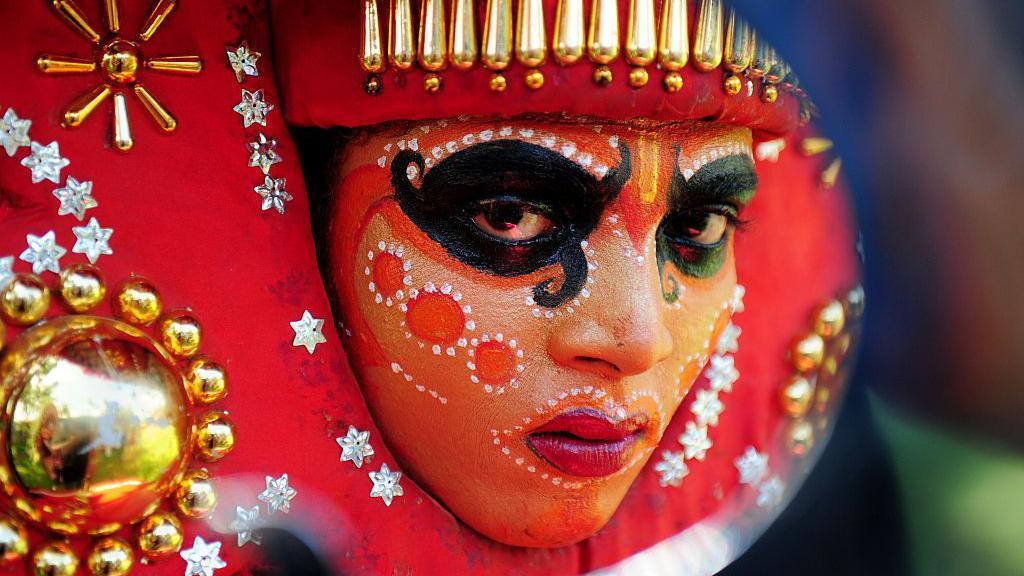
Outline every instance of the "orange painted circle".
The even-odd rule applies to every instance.
[[[458,303],[449,295],[430,292],[422,292],[408,303],[406,318],[407,325],[411,333],[421,339],[432,343],[447,345],[453,344],[463,332],[465,322],[465,318],[462,310]]]
[[[378,292],[385,296],[390,297],[394,295],[397,291],[403,288],[404,284],[403,280],[405,275],[403,260],[396,255],[386,252],[380,254],[374,259],[372,269],[372,276],[374,284]]]
[[[489,383],[506,383],[512,378],[514,369],[514,359],[512,349],[502,342],[489,341],[481,343],[476,347],[474,357],[476,368],[476,372],[481,381]]]

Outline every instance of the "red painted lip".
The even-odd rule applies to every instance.
[[[540,456],[556,468],[568,474],[586,477],[598,477],[607,476],[622,469],[637,440],[641,437],[648,422],[647,415],[637,415],[619,422],[594,409],[586,408],[574,408],[561,413],[545,424],[533,430],[527,437],[527,444]]]

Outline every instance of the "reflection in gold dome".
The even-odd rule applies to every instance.
[[[4,356],[2,384],[6,425],[2,448],[5,488],[27,504],[24,515],[62,534],[109,533],[152,512],[179,479],[191,442],[183,379],[169,355],[154,341],[129,325],[103,318],[82,316],[57,318],[25,332],[11,343]]]

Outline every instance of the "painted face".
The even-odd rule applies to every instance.
[[[338,170],[328,232],[330,274],[350,356],[372,413],[402,469],[473,529],[502,543],[553,548],[583,540],[607,523],[652,452],[730,318],[736,282],[732,245],[737,223],[756,186],[749,130],[702,122],[597,124],[579,120],[473,120],[438,122],[366,133],[349,147]]]

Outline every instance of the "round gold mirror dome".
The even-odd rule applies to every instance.
[[[171,357],[154,340],[132,326],[113,320],[88,316],[61,317],[33,327],[11,342],[0,361],[5,418],[0,445],[0,480],[21,515],[61,534],[107,534],[152,512],[175,485],[187,460],[191,439],[187,399],[182,376]]]

